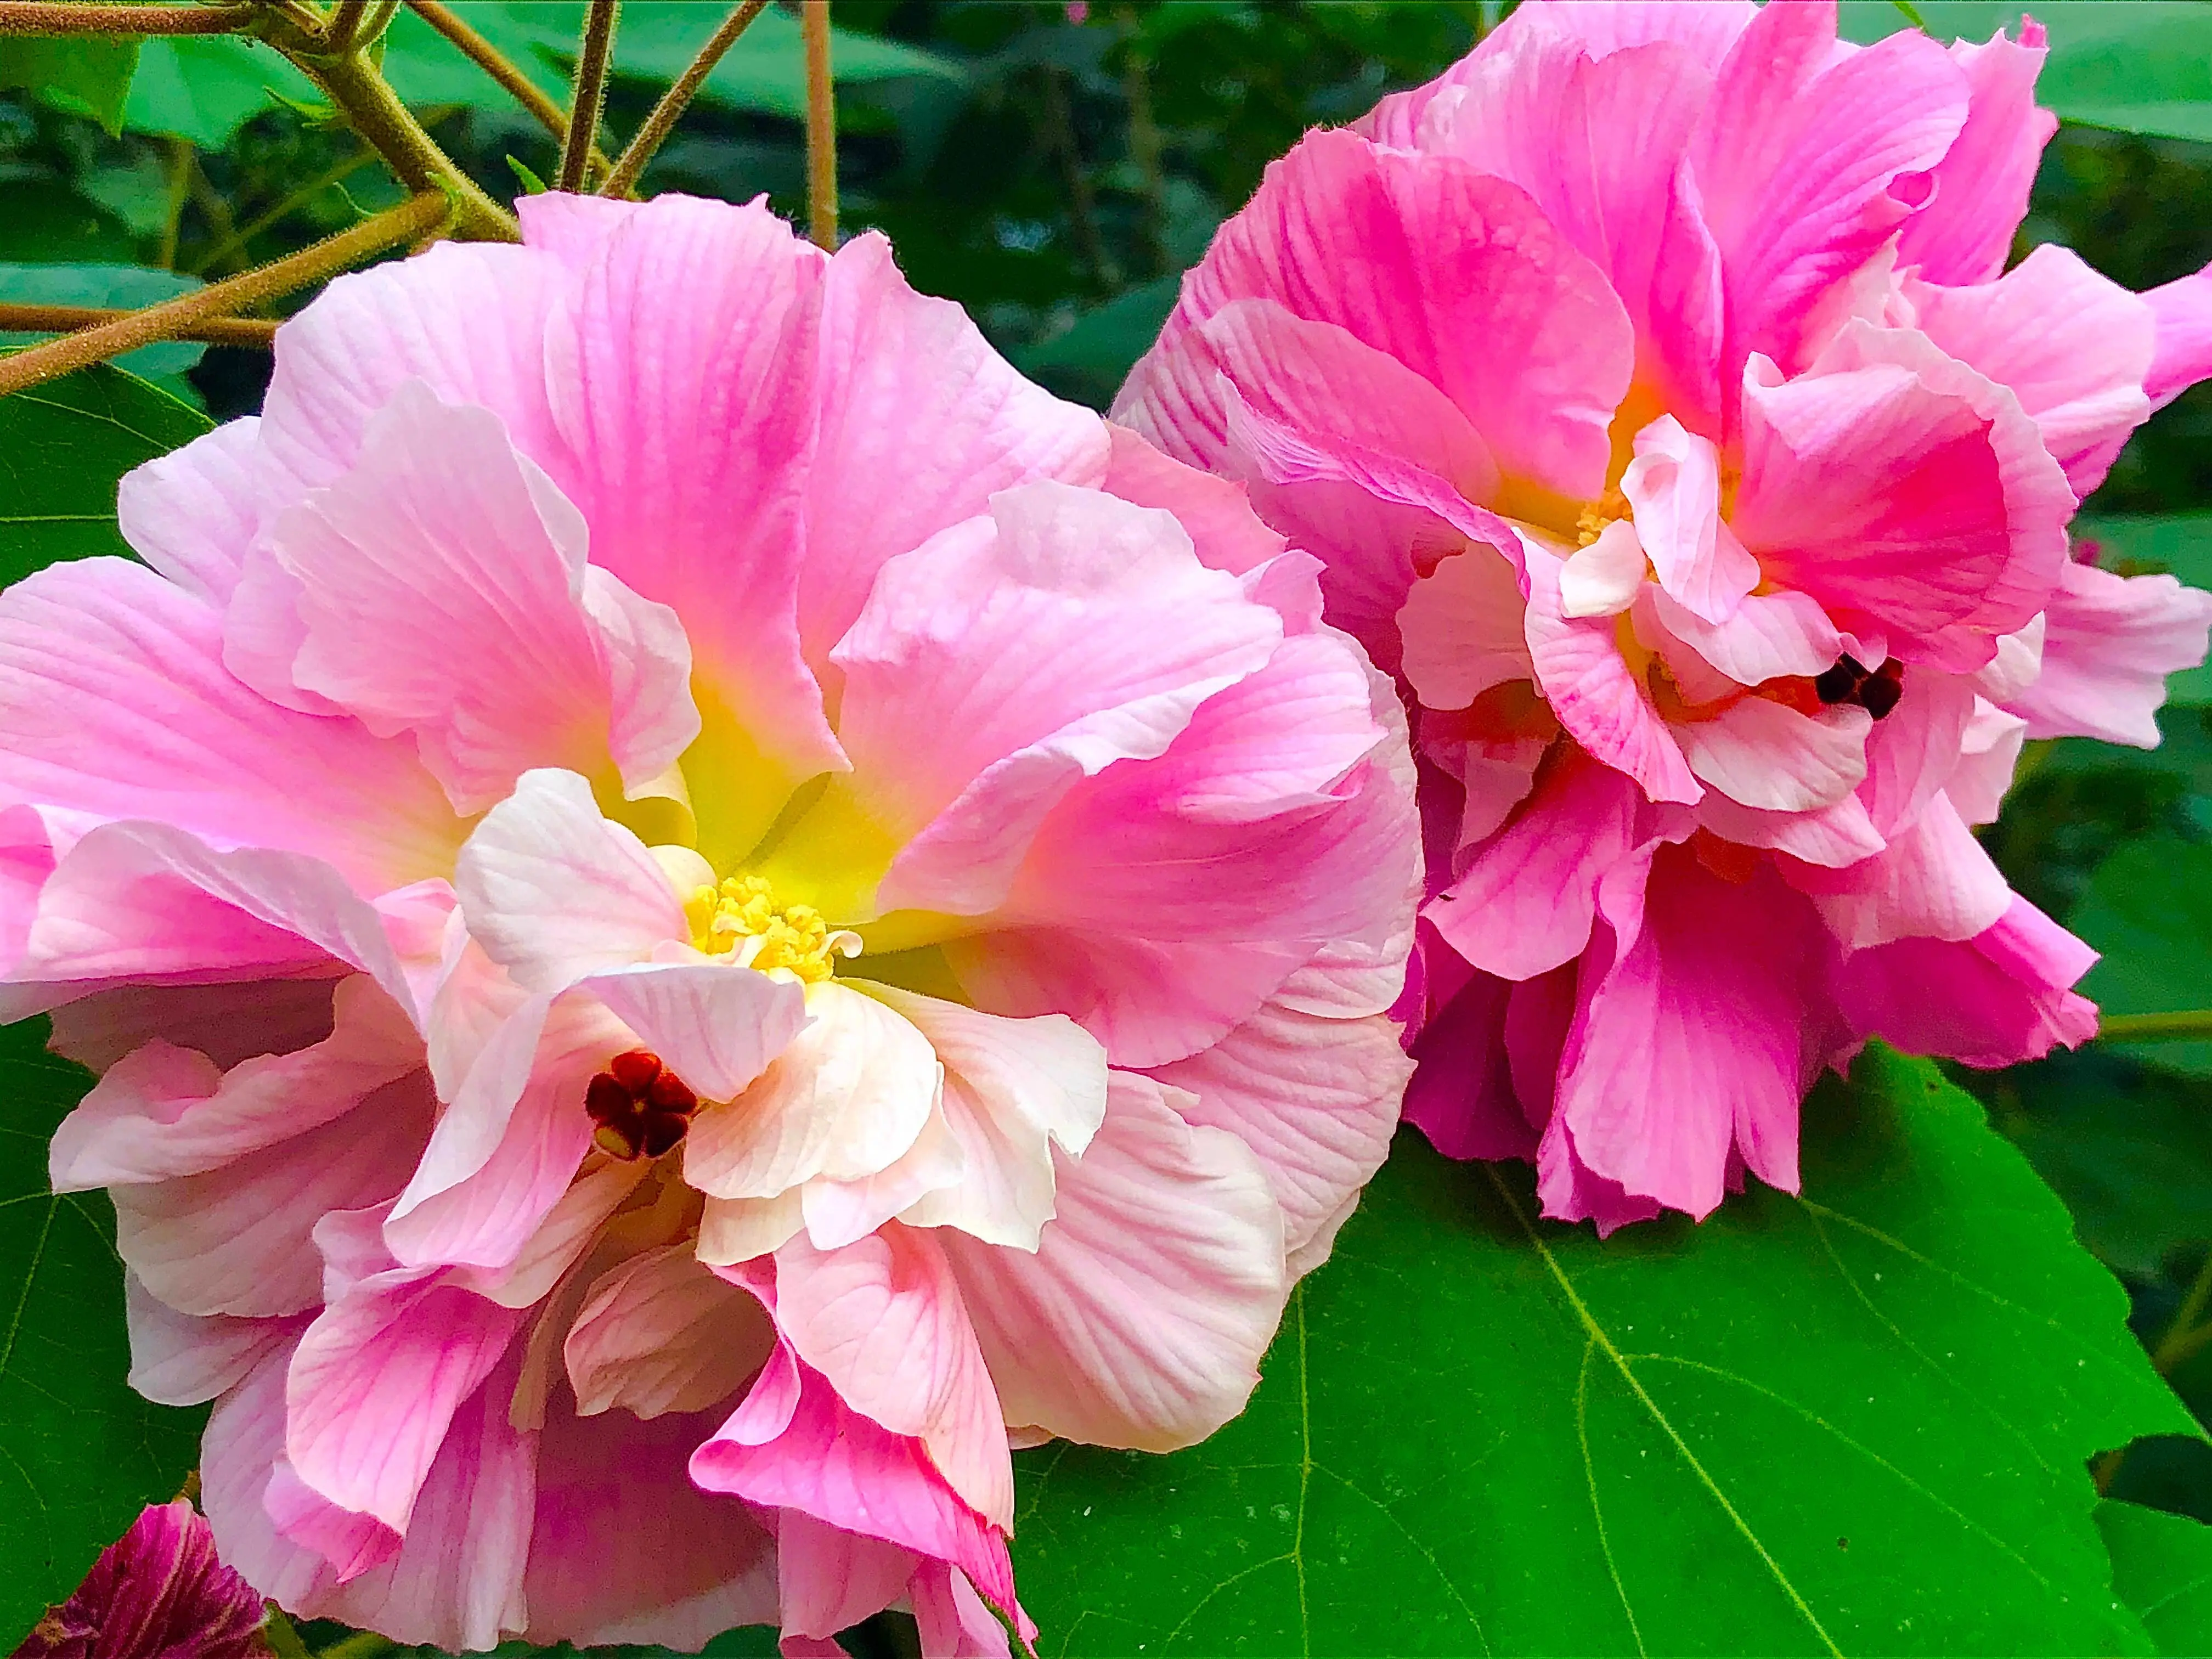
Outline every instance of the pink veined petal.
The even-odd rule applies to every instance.
[[[1011,1659],[1012,1648],[1006,1632],[975,1591],[963,1572],[948,1564],[925,1563],[914,1573],[908,1590],[924,1653],[931,1659]]]
[[[969,1152],[952,1126],[958,1103],[947,1109],[948,1089],[941,1085],[938,1100],[908,1148],[880,1171],[848,1182],[817,1176],[799,1190],[799,1211],[805,1237],[817,1250],[838,1249],[861,1240],[932,1195],[958,1187],[967,1175]]]
[[[1533,545],[1521,554],[1528,599],[1523,628],[1541,696],[1565,730],[1594,757],[1632,778],[1654,801],[1693,802],[1704,793],[1677,743],[1621,654],[1613,618],[1571,619],[1561,614],[1560,558]]]
[[[837,1646],[830,1638],[890,1605],[904,1594],[919,1563],[912,1551],[829,1524],[801,1510],[785,1510],[778,1516],[776,1561],[783,1654],[815,1653],[817,1649],[797,1644],[818,1640],[822,1659],[836,1659],[827,1650]]]
[[[942,1069],[926,1036],[885,1003],[838,980],[811,985],[805,994],[809,1023],[783,1048],[756,1083],[735,1101],[703,1106],[686,1135],[684,1178],[695,1188],[716,1199],[772,1198],[815,1176],[856,1181],[884,1169],[915,1143],[936,1102]]]
[[[2084,735],[2145,748],[2160,740],[2154,713],[2166,699],[2166,676],[2205,660],[2208,628],[2212,626],[2212,596],[2162,574],[2124,578],[2085,563],[2070,562],[2049,604],[2040,676],[2003,702],[2009,709],[2027,718],[2028,737]]]
[[[580,1416],[590,1416],[617,1408],[640,1419],[704,1411],[728,1399],[768,1361],[775,1344],[775,1328],[755,1297],[719,1277],[697,1260],[687,1242],[643,1251],[598,1279],[570,1326],[562,1351]]]
[[[270,549],[299,586],[295,604],[303,636],[289,667],[292,684],[357,715],[380,736],[409,731],[461,813],[477,812],[505,795],[520,773],[540,764],[597,773],[610,757],[632,790],[665,772],[700,730],[689,693],[690,652],[674,614],[636,599],[603,571],[587,585],[586,524],[543,472],[519,454],[489,411],[442,404],[421,381],[404,382],[368,425],[356,467],[277,520]]]
[[[241,1060],[226,1071],[200,1052],[156,1037],[114,1063],[57,1131],[49,1153],[50,1178],[57,1192],[148,1182],[209,1171],[345,1115],[368,1095],[422,1068],[422,1042],[406,1012],[362,975],[340,981],[333,1000],[334,1026],[324,1038],[290,1052],[272,1052]]]
[[[18,797],[106,817],[151,817],[174,824],[217,846],[277,848],[322,856],[369,892],[382,890],[447,868],[463,826],[405,744],[379,741],[353,720],[316,719],[274,706],[252,693],[222,665],[220,615],[181,587],[124,560],[88,559],[41,570],[0,594],[0,787]]]
[[[669,878],[633,832],[603,817],[586,781],[571,771],[548,769],[525,773],[512,793],[481,819],[457,858],[453,879],[471,936],[524,988],[537,992],[557,992],[592,971],[648,960],[661,944],[690,941],[690,925]]]
[[[586,1647],[637,1643],[693,1652],[730,1627],[774,1622],[777,1599],[777,1541],[756,1513],[737,1499],[699,1490],[688,1478],[688,1458],[726,1413],[665,1415],[643,1423],[623,1410],[591,1416],[555,1413],[538,1438],[536,1504],[524,1590],[532,1644],[568,1640]]]
[[[1833,0],[1807,0],[1761,9],[1734,44],[1689,151],[1706,221],[1720,251],[1729,307],[1727,378],[1753,352],[1794,367],[1802,327],[1822,293],[1866,262],[1928,195],[1927,174],[1949,151],[1968,117],[1969,79],[1938,44],[1916,31],[1901,31],[1876,46],[1837,58]]]
[[[2070,250],[2046,243],[1996,281],[1977,287],[1939,288],[1923,282],[1905,284],[1917,327],[1946,352],[2015,392],[2077,497],[2087,497],[2101,481],[2129,435],[2150,411],[2142,388],[2155,348],[2155,313],[2142,299],[2091,270]]]
[[[1429,1013],[1410,1051],[1418,1066],[1407,1091],[1405,1116],[1443,1156],[1461,1159],[1518,1159],[1533,1162],[1538,1151],[1538,1135],[1516,1095],[1504,1037],[1507,1015],[1518,988],[1492,975],[1478,973]],[[1572,980],[1573,969],[1554,970]]]
[[[324,1213],[386,1203],[405,1185],[430,1127],[435,1104],[426,1073],[418,1071],[374,1091],[344,1115],[202,1173],[114,1188],[118,1255],[150,1291],[180,1313],[258,1318],[279,1317],[311,1310],[322,1302],[322,1277],[311,1237]]]
[[[1413,583],[1396,620],[1403,642],[1403,672],[1425,708],[1461,709],[1495,685],[1534,677],[1522,619],[1525,606],[1515,568],[1502,553],[1478,542]]]
[[[939,1474],[917,1439],[893,1433],[847,1405],[823,1374],[805,1364],[785,1341],[737,1411],[690,1459],[690,1478],[707,1491],[734,1493],[756,1504],[801,1511],[829,1524],[959,1565],[983,1592],[1003,1607],[1014,1607],[1012,1572],[1003,1532],[969,1506]]]
[[[1742,805],[1771,811],[1816,811],[1849,795],[1867,774],[1866,741],[1874,722],[1868,711],[1848,704],[1825,708],[1809,716],[1780,702],[1753,696],[1739,699],[1711,718],[1680,722],[1671,727],[1694,773],[1712,787]]]
[[[2156,343],[2151,365],[2143,388],[2153,410],[2159,409],[2212,373],[2212,271],[2199,271],[2147,292],[2142,297],[2151,306],[2156,322]]]
[[[526,246],[550,255],[569,272],[580,276],[588,271],[609,238],[643,205],[632,201],[547,190],[516,198],[514,205]]]
[[[711,959],[635,964],[601,971],[578,981],[578,989],[595,997],[702,1098],[728,1101],[744,1091],[795,1036],[806,1020],[806,1001],[799,983]]]
[[[1954,775],[1977,700],[1972,685],[1959,678],[1936,673],[1908,673],[1901,696],[1893,712],[1875,725],[1865,742],[1867,776],[1857,793],[1875,830],[1886,837],[1911,824]]]
[[[1308,320],[1337,325],[1437,386],[1463,411],[1508,478],[1565,499],[1592,499],[1601,491],[1607,454],[1606,428],[1628,382],[1634,348],[1627,316],[1599,271],[1555,231],[1524,191],[1449,156],[1416,156],[1380,149],[1351,131],[1316,131],[1270,167],[1252,202],[1225,225],[1202,263],[1186,277],[1182,296],[1153,355],[1133,371],[1132,387],[1142,387],[1154,362],[1193,329],[1237,299],[1272,299]]]
[[[1909,1053],[1942,1055],[1978,1066],[1998,1067],[2041,1057],[2058,1044],[2074,1048],[2094,1036],[2098,1024],[2095,1006],[2069,989],[2095,960],[2095,953],[2022,898],[2015,896],[2002,918],[1979,935],[1963,943],[1913,938],[1851,954],[1836,973],[1836,1000],[1855,1035],[1887,1041]]]
[[[758,203],[740,206],[664,195],[624,216],[597,248],[572,311],[551,329],[546,348],[556,417],[578,456],[575,480],[557,479],[591,526],[592,558],[637,593],[676,609],[690,638],[702,713],[711,740],[751,746],[757,762],[721,784],[702,771],[694,799],[729,844],[718,856],[739,857],[772,820],[797,781],[843,764],[800,648],[797,607],[808,467],[816,448],[823,289],[829,261]]]
[[[1790,893],[1764,864],[1743,884],[1717,879],[1688,852],[1662,850],[1654,863],[1639,927],[1595,985],[1586,984],[1561,1063],[1556,1121],[1565,1121],[1577,1159],[1631,1194],[1704,1217],[1720,1203],[1731,1146],[1761,1178],[1788,1191],[1796,1189],[1796,1110],[1822,1060],[1808,1017],[1819,927],[1808,902]],[[1552,1174],[1539,1164],[1548,1210],[1555,1207]]]
[[[263,1055],[286,1054],[319,1043],[331,1036],[334,1026],[333,994],[340,980],[318,975],[295,979],[240,981],[198,986],[131,988],[95,994],[65,1005],[55,1012],[50,1048],[97,1073],[104,1073],[136,1049],[155,1040],[200,1051],[223,1071]]]
[[[799,615],[802,641],[817,672],[859,614],[885,560],[919,546],[939,530],[984,512],[996,492],[1042,477],[1096,487],[1107,473],[1108,444],[1104,425],[1092,412],[1055,398],[1021,377],[991,348],[965,312],[949,301],[918,295],[896,268],[888,240],[867,232],[844,245],[828,263],[823,289],[820,438],[811,463],[805,509],[807,552],[799,571]]]
[[[259,1596],[240,1576],[219,1560],[210,1527],[185,1498],[148,1505],[119,1540],[102,1551],[78,1588],[62,1603],[51,1608],[16,1652],[24,1659],[85,1659],[110,1654],[160,1659],[191,1655],[195,1659],[256,1659],[268,1651],[260,1630],[267,1616]]]
[[[2008,789],[2025,741],[2027,723],[2024,720],[1979,698],[1962,736],[1960,762],[1944,787],[1946,793],[1968,824],[1984,825],[1996,819],[2004,793]]]
[[[938,1233],[894,1224],[838,1250],[819,1252],[802,1236],[786,1243],[775,1255],[775,1326],[804,1362],[827,1379],[845,1404],[896,1434],[916,1440],[958,1497],[1002,1532],[1012,1526],[1012,1471],[999,1401]]]
[[[1188,725],[1200,703],[1264,665],[1283,638],[1280,616],[1246,598],[1237,580],[1198,564],[1187,536],[1169,514],[1042,482],[1000,494],[989,520],[957,527],[886,567],[860,618],[831,656],[848,675],[839,732],[855,767],[850,786],[866,815],[898,839],[914,836],[884,879],[878,905],[976,914],[999,902],[1041,819],[1073,786],[1118,760],[1159,756]]]
[[[941,1237],[1008,1421],[1085,1443],[1167,1451],[1204,1437],[1243,1407],[1288,1293],[1280,1212],[1252,1152],[1231,1133],[1189,1125],[1175,1109],[1182,1091],[1117,1071],[1104,1124],[1081,1158],[1059,1161],[1057,1211],[1035,1255],[995,1248],[946,1231]]]
[[[1401,1046],[1399,1025],[1379,1012],[1352,1016],[1336,1011],[1313,1012],[1314,1000],[1331,998],[1346,978],[1364,975],[1365,963],[1340,969],[1323,962],[1304,968],[1255,1014],[1212,1046],[1153,1073],[1158,1080],[1194,1097],[1180,1111],[1194,1125],[1219,1128],[1237,1135],[1258,1158],[1284,1214],[1285,1245],[1296,1271],[1318,1264],[1303,1258],[1310,1245],[1326,1254],[1328,1226],[1366,1182],[1386,1156],[1412,1064]]]
[[[1188,465],[1164,453],[1128,425],[1109,425],[1109,461],[1102,488],[1123,500],[1172,512],[1191,538],[1199,561],[1208,568],[1240,574],[1270,563],[1285,550],[1286,539],[1264,524],[1254,512],[1243,485]]]
[[[420,378],[446,402],[483,406],[495,414],[517,447],[566,487],[572,464],[549,406],[545,340],[551,319],[568,301],[575,284],[557,260],[532,248],[442,242],[417,258],[339,277],[281,330],[260,431],[264,504],[281,507],[306,490],[330,483],[356,464],[368,424],[404,381]]]
[[[1106,1112],[1109,1075],[1105,1051],[1097,1040],[1063,1014],[1015,1019],[890,987],[876,986],[870,993],[904,1017],[927,1039],[945,1070],[941,1109],[966,1157],[957,1183],[928,1194],[899,1212],[908,1226],[955,1228],[990,1243],[1032,1251],[1054,1212],[1054,1180],[1051,1144],[1079,1157],[1090,1143]]]
[[[1717,625],[1731,617],[1760,580],[1760,568],[1721,517],[1719,454],[1711,440],[1690,434],[1670,415],[1638,431],[1620,488],[1634,511],[1635,532],[1663,591],[1698,618]]]
[[[125,1316],[132,1360],[127,1381],[134,1390],[156,1403],[175,1406],[201,1405],[228,1391],[280,1346],[288,1350],[306,1321],[268,1320],[185,1315],[157,1298],[127,1269],[124,1274]]]
[[[1741,686],[1757,686],[1776,678],[1818,676],[1843,654],[1843,639],[1818,602],[1805,594],[1787,589],[1747,595],[1728,621],[1716,624],[1705,622],[1656,586],[1641,594],[1636,615],[1639,635],[1650,624],[1687,647],[1711,667]]]
[[[2045,29],[2030,17],[2023,21],[2018,42],[1999,30],[1986,42],[1954,41],[1949,54],[1966,76],[1969,102],[1966,119],[1957,140],[1932,170],[1935,195],[1903,228],[1897,244],[1899,265],[1917,265],[1929,282],[1956,285],[1990,283],[2002,270],[2015,232],[2024,216],[2042,150],[2059,125],[2056,116],[2034,106],[2034,87],[2046,55]]]
[[[137,467],[119,482],[117,504],[118,528],[133,550],[161,574],[202,600],[219,606],[228,599],[259,523],[255,466],[258,453],[259,416],[246,416],[227,423],[176,450]]]
[[[1532,0],[1500,27],[1540,27],[1559,31],[1577,40],[1592,58],[1602,60],[1614,53],[1660,40],[1678,43],[1701,64],[1717,70],[1759,10],[1749,0]]]
[[[1858,793],[1848,794],[1826,807],[1810,811],[1776,811],[1744,806],[1717,791],[1708,793],[1693,810],[1697,827],[1741,846],[1778,851],[1821,867],[1842,867],[1879,853],[1887,843]]]
[[[1423,908],[1423,918],[1470,965],[1507,980],[1528,980],[1577,957],[1589,943],[1601,884],[1613,871],[1643,859],[1662,840],[1686,836],[1687,825],[1670,822],[1684,815],[1655,811],[1630,778],[1583,757],[1570,754],[1545,775],[1518,819],[1481,848],[1455,883]]]
[[[1650,568],[1636,527],[1627,520],[1617,520],[1607,525],[1592,543],[1567,555],[1559,574],[1561,615],[1570,619],[1616,616],[1630,609],[1639,595]]]
[[[2073,508],[2072,492],[2014,396],[1914,333],[1850,323],[1806,374],[1784,383],[1758,360],[1745,373],[1745,471],[1732,521],[1772,581],[1811,594],[1844,629],[1888,629],[1899,657],[1966,672],[1994,655],[1996,638],[2024,625],[2045,603],[2068,558],[2064,525]]]
[[[1881,854],[1840,870],[1784,869],[1785,878],[1813,897],[1824,921],[1847,952],[1912,938],[1966,941],[1996,923],[2008,908],[2014,895],[1947,797],[1939,793],[1911,826],[1897,833]]]

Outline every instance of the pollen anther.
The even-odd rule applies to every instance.
[[[847,930],[832,930],[819,912],[805,903],[778,907],[769,883],[759,876],[727,877],[716,886],[697,886],[684,902],[695,946],[708,954],[732,956],[738,963],[765,972],[784,969],[805,982],[818,982],[832,976],[836,955],[857,955],[859,938]]]

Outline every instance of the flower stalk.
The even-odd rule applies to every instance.
[[[613,39],[619,18],[620,0],[590,0],[574,77],[566,132],[560,157],[556,188],[564,191],[580,191],[585,181],[587,159],[592,150],[603,106]]]
[[[132,312],[0,361],[0,395],[12,392],[158,341],[179,337],[183,331],[297,290],[338,272],[385,249],[428,234],[448,221],[454,206],[443,193],[428,193],[413,198],[288,258],[143,310]]]
[[[0,331],[66,333],[73,332],[137,315],[133,310],[104,307],[0,302]],[[269,349],[278,325],[271,319],[215,316],[176,330],[167,337],[230,346]]]
[[[193,35],[228,33],[249,27],[256,21],[259,8],[251,3],[208,4],[116,4],[72,3],[69,0],[7,0],[0,5],[0,36],[54,36],[84,33],[125,35]]]
[[[564,138],[568,123],[564,109],[519,66],[470,24],[455,8],[439,0],[406,0],[411,9],[487,74],[556,139]],[[604,176],[611,165],[604,152],[595,147],[591,156],[591,172]]]
[[[2159,1042],[2212,1039],[2212,1010],[2189,1010],[2136,1014],[2106,1014],[2100,1017],[2097,1036],[2101,1042]]]
[[[802,18],[806,83],[806,146],[810,238],[824,251],[836,250],[838,218],[834,88],[830,58],[829,0],[803,0]]]
[[[659,100],[614,164],[599,192],[609,196],[625,196],[634,187],[646,164],[659,149],[714,68],[766,5],[768,0],[746,0],[732,10],[681,75]]]

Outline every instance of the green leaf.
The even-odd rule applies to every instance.
[[[133,131],[179,137],[206,151],[225,149],[248,121],[276,104],[272,90],[295,100],[320,98],[313,82],[270,47],[240,36],[168,36],[146,41],[125,106],[123,125]]]
[[[203,286],[198,278],[158,268],[105,264],[17,264],[0,263],[0,298],[12,302],[134,308],[150,305]],[[189,389],[178,379],[201,360],[207,348],[203,343],[167,340],[113,359],[118,367],[155,381],[173,381],[163,388],[181,398]],[[0,331],[0,344],[27,344],[46,336]]]
[[[2212,1528],[2197,1521],[2125,1503],[2108,1501],[2099,1504],[2097,1519],[2112,1558],[2114,1594],[2139,1617],[2163,1656],[2200,1656],[2212,1651]]]
[[[1589,1231],[1536,1222],[1525,1170],[1447,1164],[1408,1133],[1291,1310],[1249,1411],[1203,1446],[1167,1459],[1061,1446],[1024,1455],[1016,1547],[1024,1601],[1042,1627],[1041,1653],[2063,1653],[2148,1651],[2142,1627],[2113,1601],[2084,1460],[2140,1434],[2199,1432],[2130,1335],[2122,1287],[2073,1241],[2063,1206],[1935,1067],[1874,1048],[1808,1105],[1802,1200],[1754,1184],[1700,1227],[1675,1217],[1597,1240]]]
[[[90,1081],[88,1073],[44,1053],[45,1019],[0,1030],[0,1133],[9,1153],[0,1163],[0,1643],[10,1641],[74,1589],[100,1550],[126,1529],[143,1505],[173,1498],[195,1462],[202,1413],[151,1405],[130,1389],[120,1262],[114,1253],[112,1211],[102,1194],[53,1195],[46,1189],[46,1142]]]
[[[137,39],[90,36],[53,38],[10,36],[0,39],[0,88],[23,87],[46,96],[50,101],[91,116],[112,134],[119,132],[125,101],[141,51]]]
[[[2212,140],[2212,9],[2191,0],[2130,0],[2124,5],[2102,0],[2048,0],[2027,9],[2016,0],[1919,0],[1917,9],[1936,38],[1985,40],[2000,27],[2016,33],[2024,9],[2047,27],[2051,52],[2038,84],[2038,101],[2068,122],[2120,131],[2202,141]],[[1869,43],[1896,32],[1906,21],[1890,0],[1844,0],[1841,32],[1849,39]]]
[[[521,107],[504,88],[411,9],[402,9],[385,35],[383,71],[389,83],[410,106],[453,105],[501,115],[511,114]],[[463,9],[461,15],[556,102],[566,106],[566,78],[552,64],[546,52],[556,43],[554,36],[527,16],[501,5],[473,4]]]
[[[135,375],[100,364],[71,375],[0,398],[0,587],[54,562],[104,554],[129,554],[114,522],[117,483],[126,471],[210,429],[206,417]]]
[[[2130,843],[2114,851],[2094,872],[2087,894],[2069,919],[2069,927],[2103,955],[2079,988],[2107,1013],[2130,1014],[2197,1009],[2212,1004],[2212,847],[2160,836]],[[2212,1041],[2114,1044],[2118,1050],[2153,1064],[2197,1076],[2212,1076]]]
[[[2100,562],[2130,574],[2167,571],[2193,587],[2212,588],[2212,514],[2086,518],[2076,522],[2075,533],[2101,544]],[[2212,704],[2212,662],[2169,677],[2166,698],[2171,703],[2194,705]]]

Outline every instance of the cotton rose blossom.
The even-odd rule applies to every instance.
[[[1546,1212],[1612,1227],[1673,1207],[1702,1218],[1744,1174],[1796,1190],[1799,1103],[1813,1080],[1874,1039],[1984,1066],[2008,1064],[2092,1036],[2095,1011],[2071,990],[2093,953],[2008,889],[1970,831],[1995,817],[2024,738],[2078,734],[2150,745],[2165,674],[2203,659],[2212,600],[2161,575],[2127,579],[2069,559],[2067,523],[2138,422],[2212,366],[2212,307],[2203,277],[2137,297],[2054,246],[2004,266],[2053,118],[2033,103],[2043,33],[1945,46],[1911,31],[1864,48],[1838,40],[1832,4],[1529,3],[1434,82],[1389,98],[1352,129],[1309,134],[1222,230],[1115,410],[1172,455],[1246,483],[1263,518],[1326,560],[1328,614],[1400,677],[1415,708],[1429,872],[1420,939],[1422,1026],[1407,1115],[1451,1154],[1534,1160]]]
[[[265,1659],[270,1651],[260,1633],[266,1619],[262,1599],[240,1576],[219,1560],[210,1527],[188,1500],[181,1498],[166,1504],[148,1505],[118,1541],[104,1550],[78,1589],[64,1602],[51,1608],[14,1653],[13,1659]]]
[[[824,256],[763,210],[665,197],[642,205],[545,195],[522,202],[523,246],[453,245],[338,282],[280,331],[267,404],[125,479],[120,522],[143,558],[58,565],[0,596],[0,791],[6,793],[8,1017],[52,1008],[56,1048],[102,1073],[52,1146],[55,1184],[113,1193],[139,1389],[158,1401],[215,1402],[202,1453],[205,1505],[225,1559],[286,1608],[450,1649],[562,1640],[696,1645],[733,1625],[777,1622],[793,1654],[896,1601],[913,1607],[930,1654],[1006,1651],[1014,1444],[1054,1437],[1159,1450],[1199,1440],[1241,1408],[1295,1277],[1319,1259],[1386,1148],[1408,1072],[1395,1022],[1420,878],[1412,768],[1395,693],[1321,614],[1316,563],[1253,518],[1240,494],[1019,380],[953,305],[915,295],[873,234]]]

